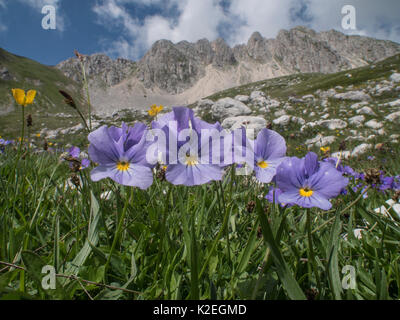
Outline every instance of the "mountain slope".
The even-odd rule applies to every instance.
[[[64,90],[73,95],[77,102],[81,102],[81,85],[63,75],[61,71],[53,67],[45,66],[39,63],[24,57],[14,55],[0,48],[0,120],[0,135],[10,134],[14,137],[18,132],[20,126],[15,124],[20,120],[20,107],[16,105],[13,99],[11,91],[12,88],[20,88],[26,90],[33,89],[37,90],[37,94],[34,104],[26,108],[26,114],[32,114],[35,123],[39,126],[39,122],[46,122],[49,127],[54,126],[61,126],[67,124],[64,118],[59,117],[60,113],[67,114],[70,119],[76,119],[76,112],[65,105],[63,98],[58,91],[60,89]]]
[[[160,40],[155,43],[140,61],[136,62],[120,59],[114,61],[103,55],[94,55],[86,58],[86,70],[91,76],[91,88],[95,95],[94,99],[98,113],[109,114],[119,109],[133,108],[142,109],[153,103],[160,103],[171,105],[191,103],[203,97],[228,88],[265,79],[293,74],[314,72],[331,73],[367,65],[394,55],[400,52],[400,45],[396,43],[359,36],[348,36],[333,30],[319,33],[304,27],[297,27],[290,30],[281,30],[275,39],[266,39],[255,31],[246,44],[238,45],[231,49],[222,38],[211,42],[205,39],[192,43],[184,41],[175,44],[167,40]],[[71,59],[57,65],[66,75],[75,80],[79,78],[79,68],[76,68],[76,59]]]

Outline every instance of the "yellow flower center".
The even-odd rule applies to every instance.
[[[266,169],[268,166],[268,162],[267,162],[263,160],[261,162],[260,160],[257,164],[257,166],[263,169]]]
[[[186,157],[185,164],[189,166],[194,166],[198,164],[198,161],[196,156],[192,156],[188,155]]]
[[[121,161],[117,163],[117,170],[122,171],[127,171],[129,169],[130,165],[130,163],[126,161]]]
[[[307,188],[303,188],[299,190],[299,194],[304,197],[311,197],[313,193],[313,191],[311,189]]]

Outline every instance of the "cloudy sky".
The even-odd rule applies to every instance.
[[[0,47],[19,55],[25,56],[49,65],[53,65],[72,56],[74,48],[85,54],[103,52],[114,58],[121,57],[139,60],[157,39],[168,39],[176,43],[182,40],[194,42],[202,38],[215,39],[222,36],[231,46],[241,43],[245,43],[254,31],[259,31],[264,37],[274,38],[280,29],[287,29],[299,25],[303,25],[319,31],[333,29],[350,34],[360,34],[400,42],[400,0],[216,0],[0,0]],[[342,25],[342,8],[346,5],[353,5],[356,11],[356,30],[343,30]],[[42,29],[42,20],[46,15],[41,12],[45,5],[52,5],[56,12],[56,29]]]

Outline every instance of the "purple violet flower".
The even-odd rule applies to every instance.
[[[311,152],[301,159],[294,157],[286,158],[277,169],[276,181],[277,185],[283,192],[279,197],[279,202],[295,204],[305,208],[317,207],[323,210],[328,210],[333,206],[328,200],[339,195],[342,189],[346,187],[348,183],[348,179],[343,176],[332,164],[325,162],[319,162],[318,157],[315,153]]]
[[[191,186],[204,184],[214,180],[218,181],[222,179],[223,171],[223,166],[220,165],[220,160],[216,165],[212,160],[212,151],[207,150],[207,159],[201,158],[202,152],[211,145],[201,140],[202,129],[222,131],[222,129],[218,122],[213,125],[206,122],[194,116],[193,110],[185,107],[174,107],[172,112],[166,114],[156,121],[152,121],[152,129],[160,129],[165,133],[166,139],[166,145],[161,146],[165,153],[164,157],[164,161],[167,166],[166,173],[166,180],[175,185],[182,185]],[[169,144],[172,141],[176,141],[176,148]],[[182,135],[186,139],[180,139]]]
[[[270,183],[276,174],[276,170],[277,168],[285,158],[286,154],[286,144],[284,138],[276,132],[268,129],[262,129],[259,133],[254,143],[254,163],[249,163],[249,166],[255,170],[256,177],[260,182],[265,183]]]
[[[73,146],[68,150],[69,156],[70,156],[76,159],[78,159],[80,154],[80,148],[75,146]]]
[[[152,166],[147,163],[146,158],[146,153],[148,146],[145,139],[146,131],[146,126],[141,123],[137,123],[134,127],[130,128],[123,123],[121,128],[103,126],[89,134],[88,138],[90,142],[89,151],[90,158],[99,165],[91,171],[91,178],[94,182],[106,178],[110,178],[120,184],[130,186],[135,186],[144,189],[150,187],[153,181]]]

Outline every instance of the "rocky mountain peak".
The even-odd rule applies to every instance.
[[[92,80],[99,80],[108,86],[112,86],[121,82],[134,72],[136,63],[126,59],[120,58],[113,60],[109,57],[107,55],[98,53],[99,54],[88,55],[84,55],[83,60],[87,77]],[[80,63],[77,58],[71,58],[58,64],[56,68],[60,69],[67,77],[75,81],[80,82],[82,81],[82,72]]]
[[[400,52],[400,44],[361,36],[349,36],[334,30],[318,32],[303,26],[299,26],[288,30],[279,31],[275,39],[266,39],[259,32],[255,32],[251,35],[246,44],[237,45],[232,48],[221,37],[213,41],[201,39],[194,43],[183,41],[176,43],[166,40],[157,40],[144,56],[137,63],[124,59],[113,60],[102,54],[88,56],[85,62],[88,74],[94,78],[98,77],[110,87],[126,79],[134,79],[142,85],[141,91],[159,89],[170,95],[182,94],[193,88],[192,92],[197,92],[203,96],[213,93],[213,86],[218,85],[218,90],[223,90],[235,85],[239,85],[268,78],[297,73],[308,73],[312,72],[331,73],[363,66],[394,55]],[[63,71],[65,75],[75,80],[80,80],[80,67],[76,59],[70,59],[56,66]],[[185,97],[186,102],[190,97]]]

